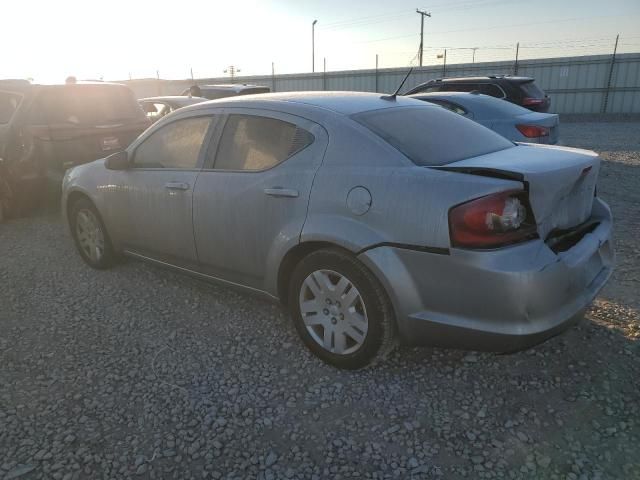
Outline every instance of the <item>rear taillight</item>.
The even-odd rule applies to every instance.
[[[544,99],[539,98],[525,97],[522,101],[522,105],[525,106],[536,106],[540,105],[544,103]]]
[[[532,125],[527,125],[519,124],[515,126],[525,137],[530,138],[544,137],[549,136],[550,132],[550,128],[540,126]]]
[[[527,199],[526,193],[522,191],[508,191],[482,197],[453,207],[449,212],[449,227],[452,246],[464,248],[494,248],[524,241],[537,237],[535,220]]]

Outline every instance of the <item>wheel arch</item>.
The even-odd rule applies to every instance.
[[[327,241],[308,241],[297,244],[286,253],[282,260],[278,271],[277,282],[277,294],[280,301],[283,305],[288,305],[289,284],[291,276],[295,268],[302,259],[313,252],[323,249],[331,249],[345,252],[356,258],[356,252],[334,243]]]
[[[81,199],[86,199],[97,209],[96,203],[95,202],[88,193],[82,190],[77,189],[67,193],[64,208],[64,212],[66,216],[67,222],[68,222],[71,209],[74,204]]]

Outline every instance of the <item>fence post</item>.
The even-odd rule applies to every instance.
[[[326,90],[326,57],[324,57],[323,60],[323,90],[327,91]]]
[[[619,34],[616,37],[614,49],[611,59],[609,72],[602,103],[601,109],[601,113],[606,113],[607,106],[610,89],[612,81],[613,72],[616,58],[617,46],[618,46]]]
[[[376,54],[376,58],[375,77],[375,91],[376,93],[379,91],[379,87],[378,68],[378,54]]]
[[[448,50],[444,49],[443,70],[442,77],[445,78],[446,76],[446,65],[447,55],[447,51]]]
[[[514,67],[514,75],[517,75],[518,73],[518,64],[519,46],[519,42],[517,42],[516,49],[516,53]]]
[[[276,82],[275,73],[274,62],[272,62],[272,74],[271,72],[272,80],[272,92],[276,92]]]

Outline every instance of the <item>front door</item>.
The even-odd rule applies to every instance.
[[[109,197],[105,203],[108,218],[112,219],[111,227],[126,251],[177,265],[195,265],[197,258],[193,234],[192,213],[193,192],[204,156],[203,149],[212,119],[206,115],[175,120],[160,127],[143,140],[132,152],[132,167],[127,170],[113,172],[110,185],[106,188]]]
[[[328,141],[326,130],[311,121],[293,115],[250,109],[228,108],[225,126],[209,146],[207,163],[198,180],[194,195],[194,233],[199,259],[205,272],[222,279],[261,290],[265,290],[265,278],[278,262],[280,253],[291,243],[297,243],[306,217],[309,197],[314,176],[321,163]]]

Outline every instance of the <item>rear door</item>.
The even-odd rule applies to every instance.
[[[175,265],[195,267],[197,258],[193,233],[192,212],[193,192],[204,158],[204,152],[211,125],[216,119],[210,116],[198,116],[179,119],[164,124],[148,136],[131,152],[132,167],[122,171],[113,171],[108,186],[104,188],[106,217],[112,230],[127,251]]]
[[[126,86],[106,84],[74,85],[56,86],[45,89],[41,94],[41,100],[45,107],[53,146],[53,157],[48,169],[52,176],[61,176],[66,169],[104,157],[116,151],[126,148],[150,124],[131,92]]]
[[[211,143],[206,168],[199,176],[194,195],[194,233],[199,258],[205,273],[228,281],[263,290],[266,277],[277,269],[281,255],[291,245],[297,243],[306,218],[309,197],[314,176],[321,163],[328,141],[326,131],[318,125],[304,118],[277,112],[238,108],[224,109],[227,121],[216,139]]]

